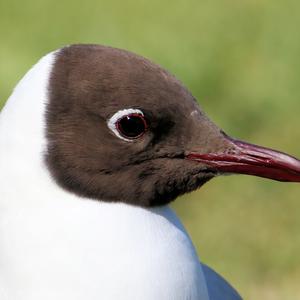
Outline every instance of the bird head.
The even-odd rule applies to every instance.
[[[300,162],[287,154],[239,141],[228,136],[206,116],[191,93],[175,77],[159,66],[142,57],[123,50],[94,45],[73,45],[58,51],[50,74],[48,98],[46,113],[46,130],[47,148],[45,159],[52,176],[61,187],[80,196],[112,202],[124,202],[141,206],[153,206],[167,204],[178,196],[196,189],[217,175],[239,173],[259,176],[281,181],[300,182]]]

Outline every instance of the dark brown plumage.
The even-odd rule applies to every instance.
[[[85,46],[75,45],[64,49],[59,53],[51,76],[49,91],[50,99],[47,111],[47,135],[49,143],[47,158],[48,165],[54,177],[60,185],[79,195],[109,201],[123,201],[144,206],[161,205],[174,200],[178,195],[194,190],[215,175],[213,171],[202,165],[184,159],[186,152],[199,149],[205,151],[222,147],[227,143],[219,129],[209,121],[200,109],[193,97],[176,78],[160,67],[141,57],[123,50],[100,46]],[[138,108],[143,111],[149,123],[149,130],[142,138],[130,143],[117,138],[107,127],[107,119],[122,108]],[[196,142],[193,138],[196,134],[198,138]],[[209,137],[210,143],[205,142]]]

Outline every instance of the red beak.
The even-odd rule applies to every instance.
[[[219,173],[235,173],[252,175],[271,179],[279,181],[294,182],[300,182],[300,161],[293,157],[284,153],[263,147],[236,140],[229,137],[225,136],[231,146],[229,150],[222,153],[191,153],[187,155],[187,159],[188,159],[200,162],[208,166],[213,170]]]

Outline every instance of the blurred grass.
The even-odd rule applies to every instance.
[[[88,0],[83,2],[67,0],[62,2],[49,0],[33,1],[0,0],[0,34],[1,38],[0,55],[0,106],[4,104],[13,87],[26,71],[44,54],[63,45],[74,43],[98,43],[127,49],[139,53],[162,65],[173,73],[187,85],[213,120],[230,134],[252,142],[275,147],[300,157],[299,129],[300,97],[300,33],[300,3],[292,0],[251,0],[239,1],[235,0],[173,1],[110,1]],[[300,190],[298,185],[277,183],[244,176],[217,178],[199,190],[176,201],[174,207],[190,233],[202,259],[221,273],[232,282],[246,299],[285,300],[300,299],[300,218]]]

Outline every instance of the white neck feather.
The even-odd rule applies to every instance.
[[[54,185],[49,175],[43,160],[43,154],[46,148],[46,141],[44,132],[45,122],[44,117],[47,100],[47,92],[49,76],[55,57],[55,53],[50,53],[39,61],[23,78],[16,87],[0,114],[0,182],[6,184],[1,186],[1,196],[0,205],[10,207],[14,205],[20,206],[24,205],[27,206],[34,201],[43,201],[45,195],[49,195],[50,190],[55,191]],[[39,195],[44,197],[35,197]]]

